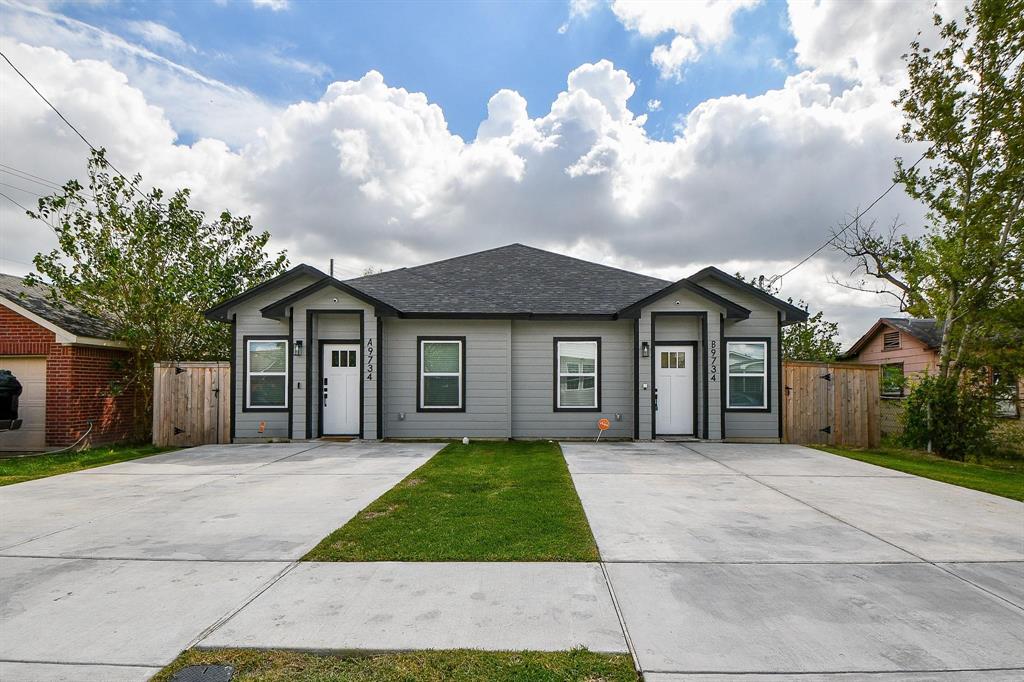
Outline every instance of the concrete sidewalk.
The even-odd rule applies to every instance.
[[[375,562],[371,563],[302,563],[198,644],[202,647],[238,647],[325,650],[399,650],[469,648],[489,650],[564,650],[580,646],[601,652],[628,652],[601,567],[592,563],[442,563]]]

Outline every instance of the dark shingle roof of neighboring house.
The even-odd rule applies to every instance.
[[[45,285],[37,286],[28,286],[23,278],[0,273],[0,298],[6,299],[44,320],[73,335],[113,341],[116,337],[113,326],[107,321],[88,314],[76,307],[66,302],[57,305],[49,297],[50,291]]]
[[[347,284],[406,313],[467,314],[612,315],[630,304],[666,287],[669,283],[663,280],[519,244],[506,246],[413,267],[347,280]]]
[[[853,345],[850,349],[840,355],[840,358],[848,358],[856,356],[862,349],[864,345],[874,337],[883,325],[888,326],[910,335],[923,343],[930,349],[939,349],[942,339],[942,326],[935,318],[902,318],[886,317],[880,319],[859,339]]]

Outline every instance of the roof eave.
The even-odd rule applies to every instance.
[[[342,281],[327,275],[323,275],[320,279],[306,287],[262,308],[260,312],[263,317],[271,319],[283,319],[289,306],[327,287],[332,286],[374,307],[378,314],[399,315],[400,311],[388,304]]]
[[[14,312],[53,333],[55,342],[66,345],[72,345],[119,348],[127,348],[127,344],[117,339],[92,336],[77,334],[47,319],[17,303],[6,296],[0,295],[0,301]]]
[[[750,284],[728,274],[713,266],[709,266],[692,275],[688,279],[697,282],[710,277],[724,284],[737,287],[754,295],[784,312],[784,325],[806,321],[809,316],[808,311],[802,309],[777,297],[765,292]]]
[[[616,315],[620,317],[632,318],[646,305],[679,289],[684,288],[712,302],[726,310],[726,317],[730,319],[747,319],[751,311],[740,305],[703,287],[687,278],[683,278],[619,310]]]
[[[252,297],[275,286],[288,282],[304,274],[319,277],[326,277],[326,274],[313,267],[306,264],[300,264],[283,273],[220,303],[204,312],[204,318],[213,321],[230,322],[229,310]]]

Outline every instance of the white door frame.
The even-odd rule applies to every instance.
[[[653,428],[653,435],[656,439],[659,435],[670,436],[691,436],[696,437],[697,433],[698,411],[698,394],[697,381],[700,370],[698,356],[698,341],[654,341],[652,355],[652,385],[655,397],[657,398],[657,376],[659,368],[659,352],[668,348],[689,348],[692,364],[692,421],[690,433],[668,433],[660,432],[658,428],[658,409],[653,410],[652,418]]]
[[[319,369],[317,385],[315,389],[316,400],[318,401],[318,436],[351,436],[358,437],[361,431],[360,427],[363,419],[363,398],[364,388],[363,383],[364,375],[362,369],[363,359],[361,343],[359,339],[322,339],[319,343]],[[350,433],[331,433],[326,431],[324,427],[324,383],[327,364],[325,356],[329,349],[339,350],[338,346],[343,346],[345,350],[354,350],[356,354],[356,370],[359,376],[358,391],[358,422],[355,429]]]

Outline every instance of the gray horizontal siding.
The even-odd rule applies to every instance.
[[[704,362],[704,339],[700,339],[700,320],[699,316],[667,315],[659,314],[655,325],[656,341],[683,340],[698,340],[697,350],[700,373],[697,378],[697,394],[695,403],[697,411],[698,435],[703,437],[704,405],[704,375],[708,374],[708,438],[714,440],[721,439],[721,371],[711,372],[709,365],[712,360],[708,352],[709,363]],[[678,290],[643,307],[639,324],[639,340],[651,343],[651,313],[707,312],[708,338],[717,342],[719,335],[721,308],[704,298],[688,291]],[[651,392],[653,388],[653,379],[650,359],[641,359],[638,386],[640,397],[640,407],[639,433],[641,439],[651,439],[653,424],[651,405]],[[646,383],[647,391],[641,388]]]
[[[385,318],[383,359],[384,379],[384,436],[397,438],[462,437],[507,438],[510,434],[509,374],[508,359],[510,353],[509,320],[412,320]],[[417,412],[417,336],[466,336],[466,367],[465,412]],[[404,413],[405,420],[399,419],[399,413]]]
[[[288,414],[284,412],[244,411],[245,399],[245,379],[242,374],[245,349],[243,340],[245,336],[259,336],[276,335],[288,337],[288,323],[262,317],[260,309],[305,287],[314,281],[312,277],[301,277],[249,299],[228,312],[236,315],[236,337],[235,342],[236,362],[233,368],[236,411],[234,425],[234,436],[239,439],[268,438],[288,438]],[[261,421],[266,423],[263,435],[259,433],[258,428]],[[299,375],[294,367],[292,373],[292,386]],[[290,397],[294,402],[297,394],[292,390]],[[297,359],[289,354],[290,363]]]
[[[311,434],[315,438],[319,433],[319,415],[320,385],[319,370],[320,355],[319,341],[324,340],[358,340],[360,335],[358,314],[347,313],[343,314],[322,312],[326,310],[363,310],[364,328],[364,340],[360,356],[363,368],[363,438],[377,439],[377,393],[379,381],[376,356],[377,342],[377,325],[373,307],[348,294],[329,287],[299,301],[293,307],[295,339],[303,339],[306,349],[301,357],[295,358],[295,373],[293,383],[293,430],[295,438],[304,438],[306,431],[306,362],[312,363]],[[371,379],[366,367],[368,350],[371,345],[374,350],[374,371]],[[313,329],[311,339],[306,339],[308,310],[318,310],[313,316]]]
[[[512,321],[512,436],[519,438],[564,438],[597,437],[597,419],[607,417],[612,425],[605,435],[614,438],[631,438],[633,434],[633,324],[631,320],[600,322],[573,322],[521,321]],[[601,337],[601,361],[599,365],[601,380],[601,412],[554,412],[554,363],[553,338],[574,337]],[[616,420],[615,414],[621,415],[621,421]]]
[[[778,362],[780,349],[778,334],[778,310],[750,293],[735,289],[712,279],[706,279],[701,285],[751,310],[750,316],[747,320],[726,321],[725,331],[726,343],[730,338],[757,337],[768,337],[771,342],[769,395],[771,412],[726,412],[726,438],[740,438],[773,439],[779,437],[779,390]],[[722,349],[724,363],[726,349]],[[724,373],[721,380],[727,380]],[[728,366],[723,363],[723,370]]]

